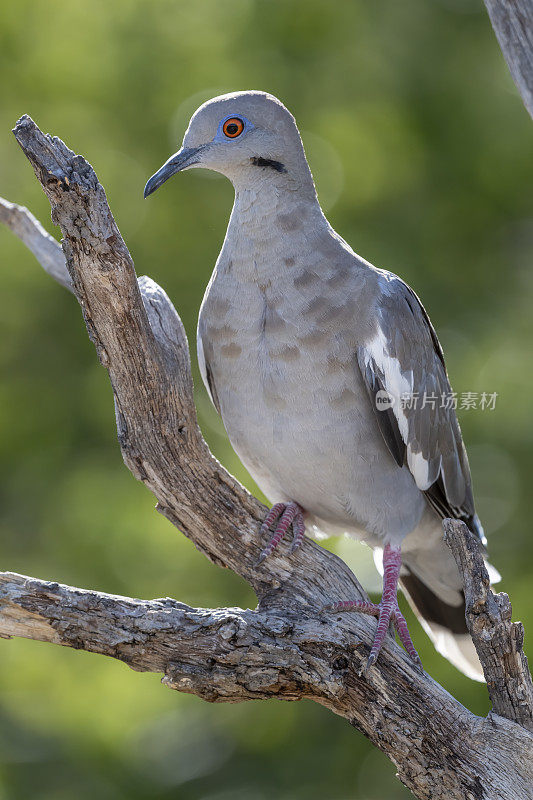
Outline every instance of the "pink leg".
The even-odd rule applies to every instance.
[[[397,599],[397,587],[401,564],[401,550],[388,545],[384,548],[383,557],[384,572],[382,597],[379,604],[362,601],[349,601],[336,603],[326,607],[330,610],[337,611],[352,610],[378,617],[377,630],[367,663],[367,669],[375,663],[386,636],[391,620],[402,643],[412,660],[420,666],[420,659],[411,639],[405,619],[399,609]]]
[[[303,509],[295,502],[289,503],[278,503],[274,505],[268,514],[263,523],[260,530],[260,535],[266,534],[275,523],[274,534],[262,551],[256,564],[257,567],[274,551],[288,531],[291,526],[293,530],[293,539],[290,552],[294,552],[299,547],[303,540],[305,533],[305,524],[303,516]]]

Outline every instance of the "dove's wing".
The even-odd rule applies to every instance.
[[[202,379],[208,393],[210,399],[219,415],[220,415],[220,406],[215,385],[209,362],[206,357],[203,344],[200,328],[198,328],[197,337],[197,353],[200,372]]]
[[[468,461],[454,407],[452,392],[446,371],[442,350],[429,318],[417,296],[403,281],[388,273],[383,273],[384,277],[377,309],[377,331],[371,339],[358,349],[357,358],[372,404],[380,430],[392,456],[400,466],[407,464],[419,489],[424,492],[430,504],[440,516],[463,519],[483,540],[483,533],[475,512]],[[393,403],[387,406],[387,396],[378,392],[388,392]]]

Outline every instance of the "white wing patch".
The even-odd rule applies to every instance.
[[[426,491],[432,484],[429,473],[429,461],[423,457],[422,452],[413,452],[409,439],[409,422],[401,402],[407,402],[413,397],[414,385],[412,369],[403,373],[399,360],[388,355],[387,340],[382,330],[378,326],[378,333],[365,345],[363,361],[366,368],[372,360],[375,365],[375,371],[379,376],[383,376],[383,384],[392,402],[391,408],[397,421],[399,430],[407,449],[407,462],[418,488],[422,491]]]
[[[414,478],[418,488],[422,491],[426,491],[432,484],[429,475],[429,462],[423,456],[421,452],[413,453],[409,444],[407,447],[407,459],[409,468]]]

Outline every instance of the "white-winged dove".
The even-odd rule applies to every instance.
[[[265,92],[251,91],[222,95],[202,105],[192,117],[181,147],[147,183],[144,196],[148,196],[174,173],[197,166],[223,173],[234,183],[235,200],[226,236],[199,313],[198,354],[203,379],[237,455],[274,505],[261,530],[274,532],[258,561],[266,559],[292,526],[294,548],[301,542],[305,529],[330,535],[346,533],[363,540],[383,556],[384,585],[380,604],[349,601],[332,603],[333,610],[353,609],[378,616],[378,627],[368,664],[375,662],[392,620],[410,657],[419,660],[397,602],[398,581],[438,650],[470,677],[480,678],[480,665],[467,632],[461,578],[442,536],[441,519],[448,516],[462,519],[484,543],[483,531],[475,512],[470,473],[440,344],[425,310],[415,293],[398,277],[366,262],[333,230],[322,212],[295,120],[279,100]]]

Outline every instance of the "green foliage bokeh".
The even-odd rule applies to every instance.
[[[260,88],[278,95],[297,117],[326,212],[335,228],[368,260],[401,274],[422,297],[441,337],[455,390],[499,392],[495,411],[463,411],[460,417],[471,460],[479,512],[488,533],[491,555],[530,638],[533,634],[530,592],[533,551],[527,504],[532,455],[530,343],[533,293],[532,155],[531,124],[509,76],[481,0],[333,0],[92,0],[4,0],[0,8],[0,195],[29,207],[55,236],[47,202],[9,131],[23,112],[91,161],[106,189],[114,213],[140,273],[147,273],[165,288],[181,313],[194,351],[196,313],[222,240],[233,197],[228,182],[196,171],[178,176],[146,203],[141,199],[144,182],[179,145],[190,115],[204,99],[227,90]],[[137,674],[111,659],[16,639],[0,643],[0,799],[205,800],[393,800],[410,796],[394,777],[394,767],[345,722],[309,702],[211,706],[160,687],[158,676]],[[9,231],[0,230],[2,281],[1,303],[0,470],[2,568],[113,593],[144,597],[172,596],[197,606],[254,605],[252,593],[238,577],[214,567],[154,509],[154,498],[124,469],[116,440],[111,392],[105,371],[98,366],[75,300],[51,280]],[[477,714],[489,710],[485,687],[467,680],[437,655],[411,615],[410,626],[427,670]],[[207,400],[194,362],[197,400],[203,430],[214,452],[233,473],[251,486]],[[374,591],[379,588],[368,551],[353,541],[329,541]]]

